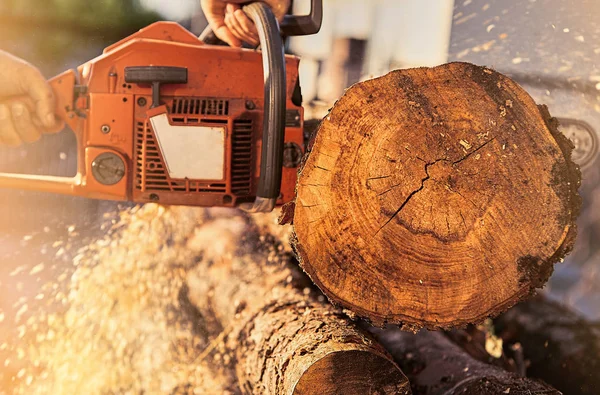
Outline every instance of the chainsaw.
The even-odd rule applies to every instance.
[[[239,207],[250,212],[267,212],[293,199],[298,168],[305,149],[302,100],[298,74],[299,58],[284,54],[283,36],[317,34],[322,22],[322,0],[312,0],[309,15],[297,16],[287,15],[280,25],[267,4],[257,2],[245,5],[244,10],[257,26],[261,50],[224,47],[208,27],[199,38],[174,22],[157,22],[106,48],[100,56],[49,80],[56,99],[56,113],[75,134],[77,141],[77,174],[73,177],[62,177],[0,173],[0,187],[40,191],[92,198],[142,203],[153,202],[171,205]]]

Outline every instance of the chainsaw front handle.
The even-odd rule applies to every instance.
[[[241,205],[242,209],[248,212],[269,212],[273,210],[279,197],[282,176],[286,106],[286,71],[284,49],[278,22],[269,6],[260,2],[256,2],[244,6],[243,10],[254,22],[258,30],[260,44],[262,51],[264,83],[264,105],[263,130],[260,175],[255,202]],[[216,43],[215,36],[208,27],[199,38],[206,43]]]
[[[241,208],[249,212],[269,212],[273,210],[279,197],[282,177],[286,106],[286,88],[285,59],[283,43],[281,35],[305,35],[317,33],[320,28],[322,20],[322,0],[311,0],[311,14],[304,16],[286,16],[280,27],[278,22],[269,6],[261,2],[255,2],[244,6],[243,10],[253,21],[257,29],[263,57],[264,89],[264,106],[263,131],[260,176],[255,203],[243,204]],[[199,38],[207,44],[217,45],[222,43],[208,26]]]
[[[74,194],[81,185],[84,172],[83,161],[81,157],[78,157],[78,171],[76,177],[64,177],[6,173],[0,173],[0,188],[5,188],[38,191],[65,194]],[[56,103],[55,112],[56,116],[61,120],[66,122],[74,132],[79,143],[82,139],[81,132],[81,128],[76,127],[76,123],[80,121],[73,112],[75,105],[75,98],[73,92],[74,87],[76,83],[76,75],[74,70],[69,70],[47,81],[53,90]],[[18,100],[23,103],[31,109],[35,108],[35,105],[31,99],[25,96],[12,99],[9,99],[8,103]],[[78,156],[81,156],[78,151]]]
[[[257,27],[263,58],[264,90],[264,106],[262,146],[260,176],[255,203],[245,204],[240,207],[249,212],[269,212],[273,210],[279,197],[282,175],[285,126],[286,106],[286,71],[284,50],[277,19],[270,8],[265,3],[255,2],[243,7],[244,12],[252,19]]]

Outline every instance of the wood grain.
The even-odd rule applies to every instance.
[[[331,301],[379,325],[387,322],[404,324],[409,327],[447,328],[479,322],[506,309],[544,285],[557,262],[572,248],[576,232],[574,222],[581,206],[577,190],[580,184],[580,170],[570,159],[572,144],[560,133],[545,107],[539,107],[523,89],[510,79],[490,69],[465,63],[451,63],[439,67],[399,70],[382,77],[357,84],[350,88],[321,123],[299,174],[296,203],[283,210],[293,221],[295,234],[293,243],[302,267]]]

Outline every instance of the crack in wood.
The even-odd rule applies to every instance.
[[[424,168],[425,170],[426,176],[421,180],[421,184],[419,188],[409,194],[409,195],[398,209],[379,229],[375,234],[375,236],[387,225],[393,220],[408,203],[412,198],[414,196],[423,189],[426,181],[430,179],[429,170],[429,166],[433,165],[445,159],[439,159],[432,162],[426,163]]]
[[[425,167],[426,177],[421,180],[421,184],[419,188],[412,192],[408,196],[399,208],[378,230],[375,234],[375,236],[396,217],[414,196],[423,189],[426,181],[430,179],[429,171],[429,167],[441,161],[448,162],[450,161],[446,158],[442,158],[436,160],[432,162],[425,163]],[[451,162],[452,166],[462,162],[485,147],[490,143],[496,139],[494,136],[493,138],[480,145],[480,146],[460,159],[455,161]],[[387,190],[377,195],[380,196],[390,191],[402,183],[399,183]],[[477,207],[473,202],[469,200],[470,203],[480,210],[482,208]],[[455,191],[450,191],[458,194],[464,199],[463,195]],[[415,158],[419,160],[425,162],[422,158],[417,157]],[[448,226],[449,231],[449,223]]]
[[[375,236],[396,217],[414,196],[423,189],[426,181],[430,179],[429,171],[429,167],[441,161],[449,162],[448,158],[442,158],[436,160],[432,162],[425,163],[425,167],[426,177],[421,180],[421,184],[419,188],[409,194],[409,195],[395,213],[379,228],[375,234]],[[460,159],[455,161],[451,162],[452,166],[462,162],[485,147],[490,143],[496,139],[494,136],[493,138],[480,145],[480,146]],[[402,183],[399,183],[387,190],[377,195],[380,196],[390,191]],[[482,210],[473,203],[474,202],[468,201],[480,210]],[[415,158],[424,162],[424,160],[418,157]],[[463,194],[457,193],[462,197],[464,198]],[[456,193],[458,192],[452,191],[450,191]],[[449,229],[449,223],[448,225],[448,231]]]

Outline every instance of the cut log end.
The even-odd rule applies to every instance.
[[[410,385],[407,379],[399,370],[397,366],[386,357],[379,356],[371,352],[349,350],[340,352],[331,353],[314,364],[302,375],[294,390],[294,395],[320,394],[324,395],[347,394],[351,395],[374,394],[411,394]]]
[[[320,126],[311,149],[300,172],[293,215],[295,248],[304,269],[331,301],[377,324],[400,323],[413,327],[448,328],[479,322],[489,316],[497,315],[545,284],[555,264],[572,248],[580,202],[577,190],[580,184],[579,168],[571,161],[572,144],[559,132],[544,106],[539,108],[525,91],[510,79],[490,69],[465,63],[452,63],[443,66],[395,71],[383,77],[355,85],[340,99]]]

